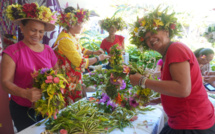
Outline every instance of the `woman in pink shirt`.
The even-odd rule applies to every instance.
[[[15,44],[8,46],[3,52],[2,64],[1,77],[2,85],[3,89],[11,95],[10,108],[10,112],[16,128],[17,128],[18,132],[33,124],[42,119],[42,116],[35,116],[35,112],[32,107],[34,102],[41,98],[41,90],[34,87],[32,87],[33,83],[33,79],[31,75],[34,71],[44,68],[50,68],[57,69],[57,59],[52,49],[47,45],[41,44],[40,42],[43,38],[45,31],[51,31],[55,29],[55,25],[49,22],[52,20],[52,16],[39,16],[39,14],[47,13],[53,15],[50,10],[44,10],[34,3],[28,4],[20,5],[22,10],[20,14],[13,13],[18,10],[18,7],[13,5],[13,11],[9,5],[7,11],[7,16],[13,17],[10,19],[19,24],[21,31],[24,37],[24,39]],[[30,10],[26,10],[27,7]]]
[[[163,108],[166,113],[168,117],[168,121],[160,133],[161,134],[215,134],[215,124],[214,108],[208,97],[207,93],[203,85],[201,73],[200,69],[198,65],[198,61],[193,53],[187,46],[182,43],[178,42],[171,42],[172,37],[179,33],[180,28],[180,24],[177,23],[177,19],[174,15],[174,13],[167,13],[168,8],[164,8],[164,11],[159,11],[158,8],[155,11],[150,13],[143,18],[137,21],[133,33],[132,42],[136,42],[135,45],[148,49],[149,48],[158,52],[162,55],[163,64],[161,70],[161,81],[152,80],[142,75],[137,73],[133,75],[130,75],[130,81],[132,85],[138,85],[144,88],[148,88],[160,93],[161,93],[161,100]]]

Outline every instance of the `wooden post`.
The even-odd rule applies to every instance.
[[[8,93],[5,92],[2,88],[1,81],[0,83],[0,134],[14,134],[13,123],[12,125],[12,120],[9,109],[9,98]],[[0,64],[0,70],[1,70],[1,62]],[[0,71],[0,75],[1,75],[1,71]]]

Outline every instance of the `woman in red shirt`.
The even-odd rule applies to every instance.
[[[102,42],[100,46],[101,50],[102,49],[109,54],[110,52],[111,47],[117,44],[123,49],[123,55],[124,53],[124,37],[120,35],[116,35],[116,32],[119,30],[123,30],[125,26],[126,26],[124,21],[120,17],[118,18],[107,18],[101,21],[100,26],[101,24],[101,28],[107,31],[108,31],[109,35],[109,36],[102,40]],[[110,64],[110,62],[106,67],[107,69],[111,69]]]
[[[139,47],[142,47],[146,49],[150,49],[149,48],[158,52],[162,55],[163,65],[161,71],[161,81],[157,81],[148,79],[148,78],[137,73],[133,75],[130,75],[130,81],[132,85],[138,85],[144,88],[149,88],[157,92],[161,93],[161,100],[164,110],[168,117],[168,123],[164,127],[160,133],[161,134],[215,134],[215,124],[214,108],[212,104],[209,100],[205,89],[203,85],[200,68],[199,68],[197,59],[191,50],[187,46],[182,43],[178,42],[170,42],[171,38],[179,32],[180,25],[177,22],[177,20],[174,16],[174,14],[167,14],[166,10],[162,12],[156,10],[135,23],[135,27],[133,33],[132,42]]]

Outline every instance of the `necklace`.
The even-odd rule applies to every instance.
[[[163,62],[164,60],[164,58],[170,45],[173,43],[171,41],[167,46],[162,57]]]

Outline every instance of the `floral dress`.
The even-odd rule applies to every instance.
[[[66,105],[70,104],[82,98],[82,74],[84,71],[88,66],[89,62],[88,58],[85,58],[84,55],[88,50],[84,48],[79,44],[78,39],[77,39],[69,33],[63,30],[59,35],[53,47],[54,50],[56,55],[58,58],[58,65],[60,69],[61,73],[63,73],[65,76],[68,82],[64,91],[64,95],[66,103]]]

